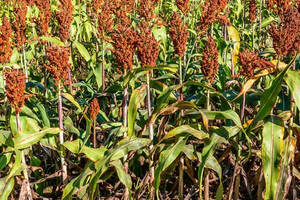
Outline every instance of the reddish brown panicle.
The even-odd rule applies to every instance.
[[[189,33],[187,29],[187,27],[181,19],[180,15],[178,13],[174,12],[172,17],[170,21],[170,27],[169,34],[172,40],[175,51],[176,54],[179,55],[180,58],[184,56],[186,49],[186,45]]]
[[[176,0],[176,4],[178,8],[182,13],[187,14],[189,10],[189,0]]]
[[[203,51],[203,56],[201,66],[201,70],[206,79],[210,80],[210,82],[213,82],[215,79],[217,75],[219,66],[218,59],[218,51],[217,46],[213,38],[212,37],[208,37],[208,39],[206,43],[204,53]]]
[[[101,11],[98,15],[98,37],[103,38],[105,34],[109,33],[111,32],[113,28],[114,22],[112,15],[111,4],[110,0],[105,0],[101,6],[100,5]]]
[[[254,22],[257,16],[257,6],[255,0],[250,0],[249,5],[249,18],[252,23]]]
[[[72,4],[72,0],[60,0],[60,12],[57,13],[57,18],[59,26],[59,35],[60,39],[64,42],[69,38],[70,34],[69,30],[73,19],[72,14],[73,14],[73,10],[74,8]]]
[[[51,0],[34,0],[34,2],[39,9],[40,13],[39,15],[39,19],[35,21],[40,29],[41,33],[44,35],[48,35],[49,23],[51,18],[50,1]]]
[[[123,24],[119,24],[117,28],[111,33],[112,44],[114,48],[112,51],[114,54],[116,58],[116,60],[120,68],[132,70],[133,60],[133,55],[134,55],[137,38],[137,35],[135,31],[129,26]]]
[[[143,21],[139,24],[140,33],[138,34],[137,49],[137,54],[142,66],[149,66],[153,67],[157,64],[156,63],[159,53],[159,42],[157,42],[152,33],[152,28],[147,22]]]
[[[0,27],[0,63],[4,63],[9,62],[10,58],[12,54],[12,46],[11,41],[12,31],[10,23],[7,17],[4,17],[2,21],[2,25]]]
[[[273,10],[275,13],[280,14],[284,13],[288,9],[292,2],[292,0],[268,0],[268,1],[267,5],[269,9]]]
[[[217,18],[220,14],[222,12],[225,10],[228,0],[206,0],[204,4],[201,5],[202,9],[202,13],[200,18],[200,22],[199,25],[200,31],[206,31],[212,23],[214,23],[217,19]]]
[[[300,44],[300,14],[296,7],[290,5],[288,9],[283,13],[280,16],[281,21],[280,22],[277,26],[275,24],[271,24],[271,26],[269,30],[269,32],[273,40],[273,46],[276,52],[281,58],[286,56],[287,54],[293,55],[298,52],[299,52]]]
[[[30,97],[33,95],[25,95],[26,81],[25,83],[26,79],[25,75],[22,70],[17,69],[13,69],[9,70],[5,69],[4,73],[5,77],[6,84],[5,88],[8,101],[13,108],[14,108],[16,113],[20,113],[23,106],[25,102],[25,99]]]
[[[143,18],[147,21],[152,21],[150,20],[154,19],[155,15],[154,13],[155,5],[156,2],[152,0],[140,0],[140,4],[139,13],[141,17],[142,18]]]
[[[45,68],[50,72],[55,81],[55,84],[58,85],[61,79],[62,80],[68,80],[68,72],[70,68],[71,64],[69,62],[70,50],[67,48],[59,46],[51,46],[47,48],[47,57],[49,62],[48,64],[44,64]]]
[[[94,98],[91,103],[90,112],[91,119],[95,121],[98,113],[100,109],[98,102],[96,98]]]
[[[15,21],[11,24],[13,25],[12,27],[14,31],[15,35],[15,41],[16,45],[20,48],[26,41],[26,22],[27,6],[26,2],[22,1],[20,1],[14,5],[15,19]]]
[[[271,62],[259,57],[258,55],[253,52],[251,52],[247,49],[244,51],[239,53],[240,63],[243,67],[240,70],[240,74],[246,77],[250,78],[254,77],[254,74],[255,70],[260,69],[260,70],[264,69],[268,69],[273,68],[276,66],[272,63]]]

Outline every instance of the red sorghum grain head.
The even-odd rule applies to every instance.
[[[273,40],[273,46],[276,52],[280,57],[284,57],[289,54],[294,55],[298,51],[299,53],[300,31],[300,14],[296,7],[292,5],[290,5],[284,12],[280,14],[280,23],[276,26],[273,22],[271,25],[269,32]]]
[[[91,103],[90,111],[90,115],[91,119],[95,121],[97,117],[97,115],[100,109],[98,102],[99,101],[95,98],[94,98]]]
[[[119,24],[117,28],[111,33],[112,44],[114,48],[112,51],[114,54],[116,58],[116,60],[119,66],[118,67],[120,68],[132,70],[133,61],[133,57],[135,50],[137,38],[137,34],[136,33],[130,26],[122,24]]]
[[[111,9],[115,16],[115,19],[120,23],[124,24],[125,25],[129,25],[130,23],[130,19],[129,21],[128,16],[134,8],[135,2],[135,0],[113,0],[115,1],[111,1]]]
[[[104,3],[100,5],[101,11],[98,15],[98,37],[103,38],[105,34],[109,33],[112,31],[114,23],[113,17],[112,15],[111,4],[110,0],[106,0],[103,2]]]
[[[12,45],[11,43],[12,31],[10,23],[7,17],[4,17],[2,21],[2,25],[0,27],[0,63],[4,63],[9,62],[10,58],[12,54]]]
[[[220,14],[222,12],[225,10],[228,0],[206,0],[204,4],[201,5],[202,9],[202,11],[199,24],[200,31],[203,32],[207,30],[211,24],[215,22],[217,18]]]
[[[208,37],[208,39],[206,43],[204,53],[203,51],[203,56],[201,64],[201,70],[206,79],[207,79],[211,82],[213,82],[215,79],[217,75],[219,66],[218,59],[218,51],[217,46],[213,38],[212,37]]]
[[[69,37],[70,35],[70,31],[69,33],[70,28],[73,18],[72,16],[74,7],[73,8],[72,1],[73,0],[60,0],[60,10],[57,14],[57,18],[59,26],[59,36],[62,41],[66,41]]]
[[[137,54],[142,66],[149,66],[153,67],[157,64],[156,63],[159,53],[159,42],[157,42],[152,33],[152,28],[147,22],[143,21],[139,24],[140,33],[138,33],[137,48]]]
[[[268,3],[267,4],[269,9],[273,10],[275,13],[280,14],[286,12],[286,11],[291,4],[292,2],[292,0],[268,0]]]
[[[38,7],[40,12],[38,20],[36,20],[37,25],[39,28],[40,32],[44,35],[48,35],[49,23],[51,18],[50,1],[51,0],[34,0],[35,5]]]
[[[250,0],[249,5],[249,18],[252,23],[254,22],[257,16],[257,6],[255,0]]]
[[[140,7],[138,11],[139,11],[140,16],[146,20],[146,21],[150,21],[154,19],[155,16],[154,11],[156,4],[156,2],[152,0],[140,0]]]
[[[180,15],[178,13],[174,12],[172,17],[170,21],[170,25],[169,34],[172,40],[175,51],[175,52],[179,57],[183,57],[185,53],[186,49],[186,45],[189,33],[187,29],[187,27],[181,19]]]
[[[271,62],[259,57],[258,56],[255,52],[251,52],[247,49],[244,51],[239,53],[240,63],[242,66],[239,73],[244,76],[250,78],[252,78],[254,75],[255,70],[269,69],[274,67],[276,66],[272,63]]]
[[[22,1],[15,3],[14,6],[15,20],[12,24],[15,36],[15,42],[18,47],[22,47],[22,46],[26,41],[26,22],[27,6],[26,2]]]
[[[68,48],[59,46],[50,46],[46,49],[47,51],[47,57],[49,62],[48,64],[44,64],[45,68],[50,72],[55,81],[55,84],[58,85],[61,79],[62,80],[68,80],[68,70],[70,69],[70,65],[69,61],[70,51]]]
[[[178,8],[182,13],[187,14],[189,10],[189,0],[176,0],[176,4]]]
[[[221,15],[217,17],[217,21],[218,21],[223,24],[227,26],[231,26],[232,25],[228,18],[224,15]]]
[[[8,101],[13,108],[14,108],[16,113],[20,113],[23,106],[25,102],[25,99],[30,97],[33,95],[25,95],[24,92],[25,94],[26,82],[25,84],[26,79],[25,75],[22,70],[16,69],[10,69],[12,70],[5,69],[5,72],[4,70],[6,84],[5,86],[6,94]]]

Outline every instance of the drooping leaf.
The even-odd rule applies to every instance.
[[[133,91],[131,96],[130,98],[128,110],[128,137],[130,137],[134,136],[134,127],[136,119],[137,113],[138,108],[141,101],[142,101],[145,94],[146,85],[142,85],[142,86],[138,88]]]
[[[52,135],[57,134],[61,131],[60,130],[59,128],[48,128],[46,129],[35,133],[29,134],[24,133],[20,132],[18,136],[13,139],[14,141],[14,148],[17,149],[24,149],[33,145],[41,140],[45,135],[50,134]]]
[[[132,182],[131,178],[129,174],[125,172],[124,167],[121,161],[120,160],[116,160],[110,163],[115,167],[115,168],[117,172],[118,176],[120,180],[130,192],[131,189],[132,187]]]
[[[182,151],[185,145],[187,138],[182,137],[180,138],[179,138],[176,144],[172,145],[168,148],[160,153],[160,154],[157,166],[155,170],[154,177],[154,185],[156,192],[158,200],[159,198],[158,193],[160,182],[160,177],[162,172],[177,158]]]
[[[199,130],[195,129],[188,125],[183,125],[178,127],[177,127],[173,129],[166,134],[162,140],[164,140],[168,139],[172,137],[178,136],[182,136],[182,134],[189,134],[201,140],[205,138],[208,138],[209,136],[208,134],[201,130]]]
[[[89,53],[85,47],[85,46],[80,43],[81,42],[75,41],[73,43],[74,45],[85,60],[88,61],[92,58],[91,57]]]

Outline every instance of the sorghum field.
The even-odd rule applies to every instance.
[[[186,200],[191,199],[264,200],[300,200],[300,0],[0,0],[0,200],[15,199],[25,200],[40,199],[131,200],[173,199]]]

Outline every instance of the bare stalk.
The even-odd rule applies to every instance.
[[[126,127],[127,127],[127,123],[128,109],[128,86],[127,84],[124,90],[123,105],[123,126]]]
[[[61,83],[59,83],[58,88],[58,102],[59,120],[59,127],[61,130],[61,132],[59,134],[59,140],[60,144],[62,144],[64,143],[63,121],[63,111],[62,104],[61,87]],[[61,160],[62,172],[62,177],[63,183],[64,185],[67,179],[67,164],[62,154],[61,156]]]
[[[183,183],[184,165],[184,158],[182,157],[180,158],[179,169],[179,174],[178,191],[178,195],[180,200],[184,199],[183,198]],[[180,85],[182,86],[183,82],[182,65],[182,60],[179,56],[179,77]],[[182,101],[183,101],[183,96],[182,87],[180,89],[180,93],[179,100]],[[183,117],[184,113],[183,114],[183,110],[181,110],[180,117]]]
[[[26,167],[23,171],[24,176],[25,180],[25,183],[27,192],[27,196],[29,200],[33,200],[32,194],[30,186],[29,178],[27,168],[25,157],[24,150],[21,153],[22,158],[22,162]],[[16,120],[18,132],[21,132],[22,129],[21,124],[19,113],[16,113]]]
[[[93,144],[94,148],[97,148],[97,144],[96,133],[96,120],[93,120]]]
[[[243,96],[242,104],[241,111],[241,121],[243,122],[244,115],[245,111],[245,103],[246,93],[244,93]]]
[[[105,54],[104,43],[104,39],[102,42],[102,91],[104,92],[106,87],[105,86],[105,76],[106,78],[105,73]]]
[[[25,48],[24,43],[23,45],[23,52],[24,66],[26,80],[26,84],[28,81],[28,72],[26,59]]]

